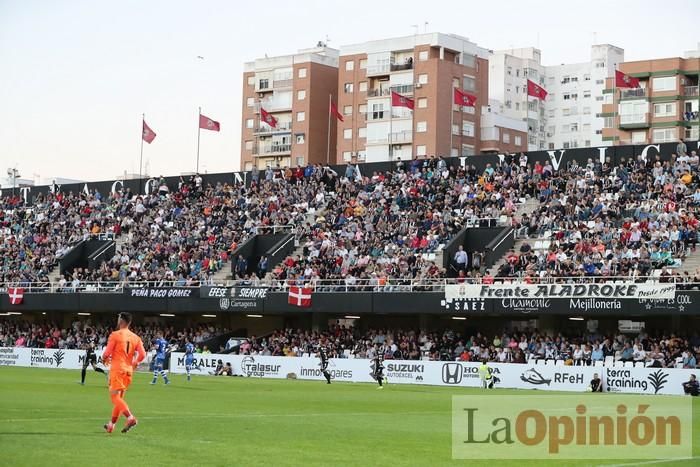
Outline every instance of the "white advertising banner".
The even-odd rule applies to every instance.
[[[0,347],[0,366],[13,366],[66,369],[81,369],[85,359],[85,351],[76,349],[50,349],[28,348],[18,348]],[[102,352],[100,350],[96,350],[98,357],[98,363],[102,363],[100,357]]]
[[[682,384],[688,381],[691,374],[695,374],[700,378],[700,369],[650,368],[626,368],[606,367],[600,369],[603,382],[603,390],[609,392],[651,394],[680,395],[684,394]]]
[[[676,288],[675,284],[649,284],[601,282],[603,283],[571,284],[528,284],[516,283],[478,284],[450,284],[445,286],[445,299],[449,301],[475,299],[547,299],[558,298],[569,299],[604,298],[611,299],[666,300],[675,298]]]

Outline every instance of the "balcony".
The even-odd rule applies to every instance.
[[[367,145],[395,144],[407,144],[412,142],[412,131],[404,131],[384,135],[380,135],[376,137],[367,139]]]
[[[291,144],[287,143],[273,143],[271,144],[261,144],[256,147],[253,152],[254,156],[282,155],[291,153]]]
[[[697,111],[693,112],[684,112],[682,115],[684,121],[691,122],[697,122],[699,119],[699,113],[700,112]]]
[[[368,65],[366,71],[366,75],[369,76],[385,75],[390,73],[391,69],[391,65],[388,63],[384,63],[380,64]]]
[[[268,112],[288,111],[292,109],[292,104],[291,100],[285,100],[279,99],[270,98],[259,101],[255,108],[256,112],[260,112],[261,107]]]
[[[276,89],[287,88],[291,88],[293,85],[293,80],[291,79],[282,79],[278,80],[274,80],[273,83],[273,88]]]
[[[409,70],[413,69],[413,61],[411,60],[401,64],[391,64],[390,67],[390,71],[400,71]]]
[[[405,85],[397,85],[391,86],[390,90],[397,93],[405,96],[410,95],[412,95],[414,91],[414,86],[411,84],[407,84]]]
[[[682,94],[686,97],[698,97],[699,95],[699,86],[684,86],[684,94]]]
[[[281,133],[291,133],[291,125],[279,125],[275,128],[265,125],[267,126],[262,126],[258,128],[254,129],[254,135],[267,135]]]
[[[649,127],[649,113],[642,113],[638,114],[620,114],[620,128],[642,128]]]
[[[390,94],[390,89],[369,89],[367,92],[367,97],[376,97],[389,96]]]
[[[631,99],[648,98],[649,96],[646,88],[637,88],[633,89],[629,89],[621,90],[620,99]]]

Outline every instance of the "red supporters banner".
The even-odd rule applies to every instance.
[[[307,308],[311,306],[312,290],[311,288],[293,286],[289,288],[288,303],[289,304],[294,306]]]
[[[219,132],[220,130],[220,123],[200,114],[199,119],[199,128]]]
[[[24,288],[7,288],[9,299],[11,305],[18,305],[23,303]]]
[[[155,139],[156,135],[156,134],[146,123],[144,119],[142,129],[142,137],[145,142],[149,144]]]
[[[545,100],[548,94],[546,90],[532,81],[528,79],[527,82],[527,92],[528,96],[537,98],[541,100]]]
[[[640,83],[639,79],[630,76],[620,71],[616,70],[615,73],[615,86],[619,88],[640,88]]]
[[[391,100],[392,106],[397,107],[406,107],[412,110],[414,109],[414,100],[392,91],[391,94]]]
[[[475,95],[466,92],[461,90],[462,89],[454,88],[453,102],[458,105],[463,106],[475,107],[477,98]]]
[[[277,124],[277,120],[276,118],[261,107],[260,111],[261,113],[261,120],[266,123],[273,128],[276,128]]]
[[[343,123],[344,119],[342,115],[338,110],[336,104],[331,101],[330,106],[330,114]]]

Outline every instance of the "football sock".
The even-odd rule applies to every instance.
[[[81,374],[81,382],[83,383],[85,382],[86,372],[86,368],[83,368]]]
[[[96,372],[103,373],[104,375],[105,371],[102,368],[96,367],[95,370]]]

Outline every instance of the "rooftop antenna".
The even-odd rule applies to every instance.
[[[593,40],[593,45],[596,45],[597,43],[597,32],[594,31],[592,34]]]
[[[414,24],[410,26],[414,28],[414,35],[417,35],[419,32],[419,26],[418,24]]]
[[[430,22],[426,21],[424,23],[424,33],[427,33],[427,31],[429,23]]]

